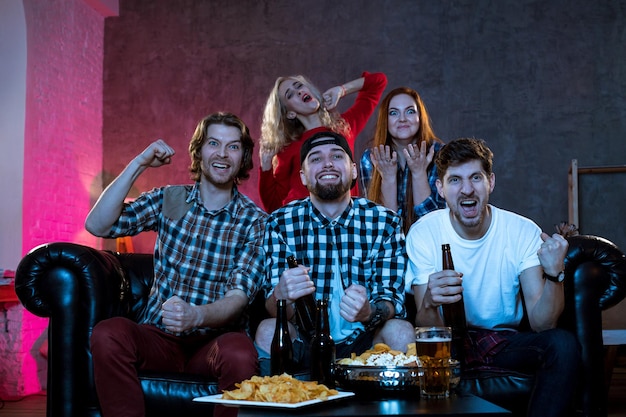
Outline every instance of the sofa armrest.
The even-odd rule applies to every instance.
[[[103,319],[118,315],[125,315],[129,310],[130,289],[126,275],[115,254],[72,243],[59,242],[42,245],[33,249],[21,261],[17,267],[15,281],[16,293],[26,309],[36,315],[49,318],[48,339],[49,343],[48,366],[48,415],[70,416],[75,415],[91,415],[90,410],[97,410],[98,404],[93,383],[93,371],[90,349],[90,337],[94,325]]]
[[[82,320],[92,325],[104,318],[126,314],[128,310],[129,283],[117,257],[112,253],[77,244],[64,242],[57,242],[39,246],[30,251],[21,261],[16,271],[15,287],[18,297],[27,310],[38,316],[54,318],[69,308],[72,316],[81,316]],[[82,303],[76,303],[80,299]]]
[[[568,237],[569,248],[565,263],[565,308],[558,325],[574,332],[581,346],[582,384],[582,404],[585,415],[599,415],[606,414],[606,387],[604,387],[604,378],[602,328],[602,311],[620,302],[626,296],[626,258],[619,248],[609,241],[600,237],[585,235]]]
[[[93,320],[98,321],[105,317],[123,314],[128,311],[128,302],[126,298],[129,290],[128,282],[117,258],[113,253],[73,243],[57,242],[39,246],[30,251],[20,262],[15,273],[15,292],[26,309],[32,313],[41,317],[53,317],[56,313],[71,307],[74,315],[81,314],[80,308],[93,317],[87,320],[93,324]],[[94,300],[84,305],[75,305],[79,297],[83,300]]]
[[[577,333],[579,337],[590,329],[595,333],[601,333],[601,311],[619,303],[626,295],[626,257],[622,251],[611,242],[603,238],[587,235],[577,235],[568,238],[569,247],[565,262],[565,308],[560,320],[559,326]]]
[[[615,305],[625,298],[626,294],[626,255],[615,245],[611,242],[603,238],[589,235],[577,235],[568,238],[569,248],[567,257],[565,261],[567,273],[568,269],[572,275],[576,273],[575,269],[582,264],[588,262],[592,262],[602,270],[602,282],[598,282],[599,298],[599,306],[603,310]]]

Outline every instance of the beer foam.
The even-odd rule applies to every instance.
[[[451,338],[437,337],[434,337],[430,338],[420,338],[416,339],[416,342],[422,343],[426,343],[445,342],[451,342]]]

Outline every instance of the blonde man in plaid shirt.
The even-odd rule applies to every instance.
[[[109,238],[133,235],[149,229],[158,233],[154,252],[154,279],[147,304],[136,320],[120,317],[104,320],[95,326],[91,339],[96,387],[104,417],[141,416],[145,414],[142,388],[137,377],[137,369],[203,374],[217,378],[220,390],[235,389],[234,384],[250,377],[258,372],[257,353],[246,331],[245,309],[259,289],[263,279],[264,254],[262,240],[267,215],[248,198],[237,191],[237,184],[248,177],[251,168],[254,143],[245,124],[237,116],[227,113],[216,113],[206,117],[198,124],[189,147],[192,162],[190,169],[195,184],[158,188],[143,194],[131,203],[123,203],[137,177],[148,168],[169,164],[175,151],[161,139],[153,143],[131,161],[121,174],[108,186],[88,216],[85,224],[88,231],[95,235]],[[237,415],[236,409],[216,405],[214,416]]]
[[[289,305],[302,296],[313,293],[316,299],[328,299],[331,334],[336,344],[338,357],[349,357],[351,352],[360,354],[377,342],[383,342],[398,350],[406,351],[407,344],[414,342],[414,328],[404,319],[404,275],[407,259],[401,218],[394,212],[363,198],[351,198],[350,191],[358,173],[346,138],[333,132],[321,132],[314,135],[303,144],[301,151],[301,180],[310,192],[310,197],[295,201],[273,212],[268,221],[265,233],[265,246],[267,254],[266,307],[271,316],[276,317],[276,299],[287,299]],[[256,334],[256,343],[262,359],[268,357],[276,319],[270,318],[261,322]],[[308,342],[306,333],[290,325],[294,348],[294,358],[303,368],[308,366]],[[301,265],[297,268],[289,269],[286,260],[289,255],[295,255]],[[290,317],[294,313],[291,305],[287,310]]]

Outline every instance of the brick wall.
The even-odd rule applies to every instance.
[[[494,152],[497,183],[491,202],[531,218],[551,234],[555,223],[567,218],[567,172],[571,159],[578,158],[581,166],[623,165],[626,130],[626,56],[624,1],[536,0],[347,1],[321,0],[307,2],[242,0],[230,2],[153,0],[120,2],[120,16],[106,20],[104,115],[104,167],[111,175],[119,173],[130,157],[144,148],[148,142],[162,136],[179,152],[169,167],[145,172],[136,184],[141,191],[162,184],[188,181],[186,148],[196,121],[210,111],[228,110],[240,115],[250,126],[253,136],[258,138],[263,105],[277,76],[305,73],[323,90],[356,77],[364,70],[383,71],[389,78],[388,90],[403,85],[417,89],[428,106],[436,133],[445,141],[461,136],[479,137],[488,141]],[[626,211],[626,183],[623,176],[612,179],[603,175],[584,188],[584,233],[598,234],[626,247],[626,235],[619,215]],[[357,157],[371,137],[372,122],[357,140]],[[241,188],[253,198],[258,198],[256,175]]]
[[[102,139],[102,70],[104,19],[100,14],[80,0],[24,0],[28,45],[27,90],[24,153],[22,252],[25,253],[37,245],[54,241],[70,241],[95,246],[98,241],[84,231],[83,222],[94,200],[101,193]],[[46,362],[39,350],[46,339],[47,320],[30,315],[20,304],[5,304],[4,310],[0,310],[0,354],[2,361],[0,368],[0,397],[5,399],[23,396],[45,390],[46,374]]]
[[[62,0],[48,1],[24,0],[27,27],[28,53],[24,180],[23,217],[23,253],[37,245],[53,241],[68,241],[96,245],[96,240],[84,231],[83,222],[91,206],[92,198],[101,193],[102,139],[102,68],[104,20],[97,12],[80,0]]]
[[[16,399],[46,389],[47,367],[46,358],[39,352],[46,339],[47,320],[28,313],[17,301],[11,303],[0,303],[0,368],[0,398],[6,400]]]

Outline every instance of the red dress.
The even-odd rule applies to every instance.
[[[317,132],[325,131],[329,128],[321,126],[304,132],[300,139],[287,145],[276,155],[277,163],[274,170],[260,171],[259,180],[259,194],[265,210],[269,213],[294,200],[309,197],[309,192],[300,180],[300,150],[303,142]],[[365,126],[379,102],[387,83],[386,75],[382,73],[369,73],[365,72],[361,75],[364,79],[364,86],[358,93],[354,103],[342,116],[350,126],[350,134],[346,138],[353,152],[356,138]],[[356,185],[352,190],[352,195],[359,195]]]

